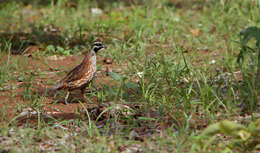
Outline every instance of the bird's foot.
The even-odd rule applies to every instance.
[[[68,100],[70,92],[67,92],[67,94],[65,98],[65,104],[67,105],[68,104]]]
[[[64,103],[67,105],[70,104],[67,102],[69,101],[65,99]]]
[[[68,101],[68,96],[66,96],[64,102],[67,106],[69,104]]]

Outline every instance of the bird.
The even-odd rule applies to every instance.
[[[85,56],[81,63],[73,69],[62,79],[53,87],[52,86],[51,91],[63,90],[67,90],[67,93],[65,97],[65,104],[68,104],[68,99],[71,91],[79,89],[83,98],[86,99],[85,95],[84,94],[86,88],[93,79],[95,76],[97,70],[96,63],[96,56],[98,52],[99,51],[104,48],[106,48],[104,44],[101,41],[97,40],[92,44],[90,52],[86,53],[84,53],[84,57]]]

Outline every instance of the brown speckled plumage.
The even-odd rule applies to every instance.
[[[81,91],[81,93],[85,100],[85,98],[84,93],[85,89],[93,78],[94,78],[96,71],[96,54],[100,49],[104,48],[104,45],[100,42],[95,42],[92,46],[91,51],[87,54],[85,56],[82,62],[72,70],[61,80],[60,80],[58,84],[51,89],[55,90],[59,90],[63,89],[67,90],[67,94],[65,98],[65,103],[67,104],[68,97],[71,91],[78,89],[82,90]]]

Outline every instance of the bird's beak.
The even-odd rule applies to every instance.
[[[105,49],[107,48],[105,45],[101,46]]]

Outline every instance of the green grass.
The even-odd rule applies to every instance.
[[[243,71],[237,61],[237,56],[241,48],[239,41],[239,34],[245,27],[252,26],[260,27],[259,5],[257,0],[203,1],[199,0],[185,1],[180,0],[172,1],[168,0],[143,2],[121,2],[81,1],[71,2],[67,0],[58,0],[55,4],[53,1],[45,4],[38,2],[27,5],[19,1],[0,4],[0,20],[5,22],[0,22],[0,56],[1,60],[0,73],[0,97],[6,96],[11,98],[1,98],[0,119],[1,123],[0,136],[0,150],[14,152],[38,152],[42,151],[75,152],[119,152],[129,150],[133,152],[224,152],[228,150],[247,152],[252,151],[242,145],[230,143],[232,138],[219,136],[213,140],[212,144],[201,147],[197,140],[199,134],[209,125],[225,119],[234,120],[245,125],[259,117],[259,87],[250,77],[240,77],[249,75]],[[46,75],[53,71],[48,68],[54,65],[48,61],[49,56],[55,55],[62,56],[79,56],[82,50],[87,50],[95,39],[102,37],[107,48],[99,54],[100,59],[108,58],[113,60],[112,68],[113,72],[109,73],[108,81],[99,82],[100,88],[96,90],[94,84],[90,87],[93,92],[87,93],[89,103],[97,105],[93,108],[87,103],[78,103],[83,109],[74,112],[75,117],[67,119],[46,115],[46,107],[63,105],[43,94],[34,93],[37,81],[45,85],[55,84],[56,78],[70,69],[57,64],[59,72],[53,77]],[[30,108],[36,114],[21,121],[18,116],[26,108]],[[33,58],[25,57],[29,46],[36,46],[40,49],[32,54]],[[91,8],[101,7],[103,15],[96,15],[91,12]],[[101,71],[104,64],[100,61],[97,68]],[[9,120],[10,107],[15,115]],[[65,96],[63,91],[54,96]],[[24,84],[17,86],[20,78]],[[31,64],[32,60],[36,61],[37,65]],[[75,3],[77,8],[70,6]],[[11,85],[15,89],[8,89]]]

